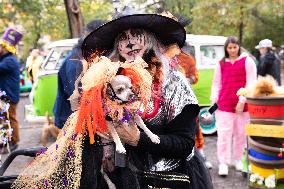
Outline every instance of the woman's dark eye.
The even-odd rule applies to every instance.
[[[127,38],[126,34],[124,33],[119,36],[119,40],[126,40]]]

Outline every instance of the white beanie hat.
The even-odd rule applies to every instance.
[[[270,47],[269,48],[273,47],[272,46],[272,41],[269,39],[264,39],[262,40],[261,40],[257,46],[254,47],[257,49]]]

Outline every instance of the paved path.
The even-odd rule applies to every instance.
[[[218,163],[216,155],[216,147],[217,137],[216,135],[214,136],[209,136],[205,137],[205,153],[207,158],[213,165],[213,167],[210,171],[211,175],[213,181],[214,189],[244,189],[248,188],[247,186],[247,182],[246,178],[244,178],[240,172],[236,172],[232,166],[229,170],[229,175],[226,177],[222,177],[218,176]]]

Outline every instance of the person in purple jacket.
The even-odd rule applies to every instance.
[[[8,28],[5,32],[0,42],[0,90],[5,91],[10,101],[9,116],[10,123],[13,130],[12,139],[12,143],[10,146],[10,150],[14,151],[13,150],[17,148],[17,144],[19,141],[19,127],[18,122],[16,116],[16,111],[17,105],[19,101],[20,91],[20,65],[18,60],[15,55],[16,53],[16,46],[22,38],[22,34],[12,28]]]

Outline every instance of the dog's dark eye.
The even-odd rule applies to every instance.
[[[117,90],[117,94],[118,92],[119,94],[125,89],[121,88],[118,88]]]

